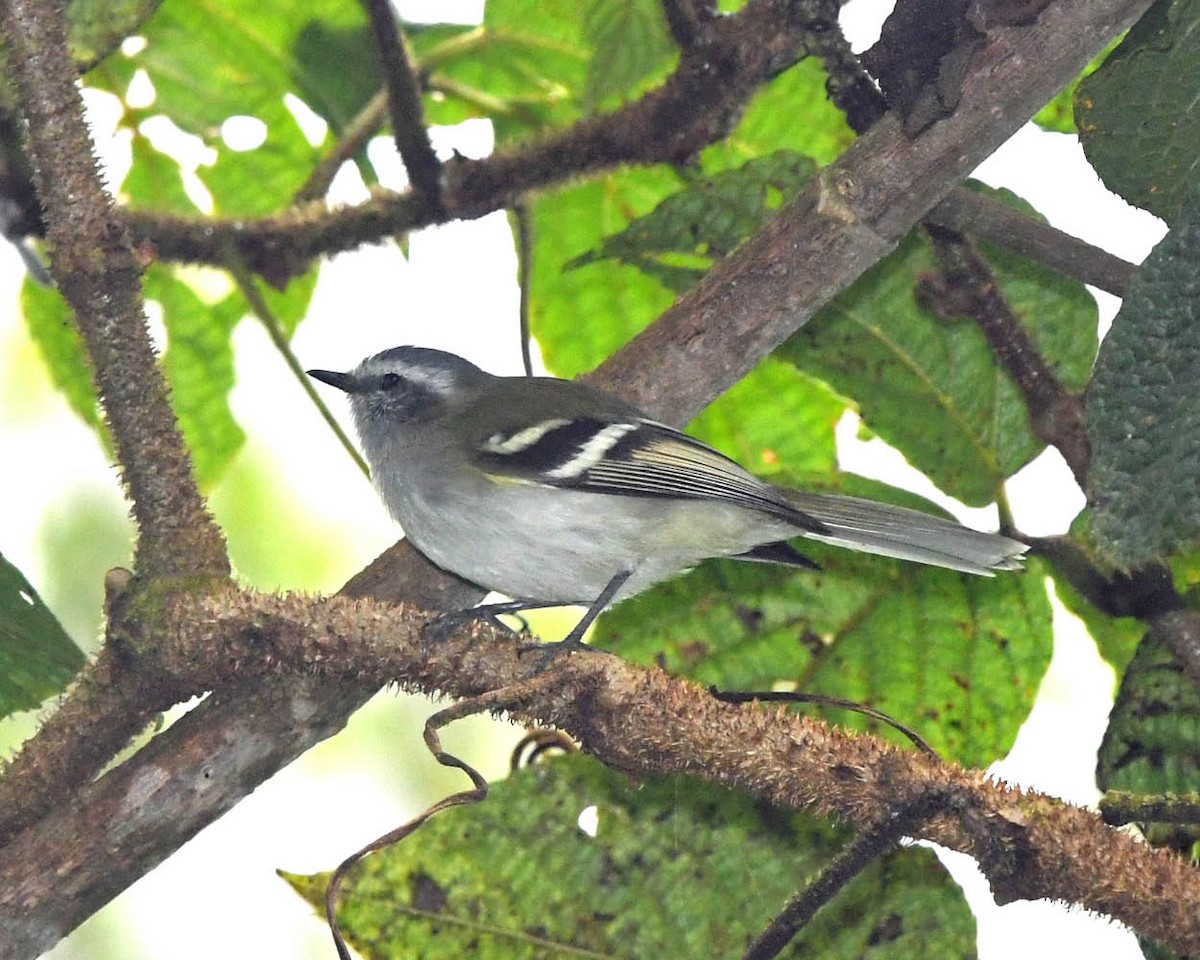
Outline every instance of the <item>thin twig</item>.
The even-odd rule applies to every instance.
[[[412,66],[411,58],[391,0],[363,0],[370,19],[382,73],[394,138],[415,193],[425,198],[432,205],[436,216],[442,212],[442,165],[434,152],[424,120],[420,82]]]
[[[868,705],[840,697],[797,691],[723,691],[711,686],[708,691],[719,701],[731,703],[763,702],[804,703],[846,709],[880,721],[901,733],[923,753],[941,759],[929,743],[914,730],[887,714]]]
[[[814,32],[807,42],[811,53],[820,59],[827,73],[826,90],[832,103],[845,114],[848,126],[859,135],[869,129],[888,111],[885,99],[859,59],[853,52],[841,28],[838,18],[839,3],[832,3],[827,13],[826,29]]]
[[[518,277],[519,297],[519,336],[524,372],[527,377],[533,376],[531,349],[532,332],[530,326],[531,274],[533,259],[533,229],[532,220],[527,204],[522,201],[512,206],[512,215],[517,236]]]
[[[803,53],[807,22],[784,0],[750,0],[738,13],[711,22],[707,50],[711,58],[683,58],[677,70],[659,88],[613,112],[585,118],[566,130],[555,132],[510,152],[500,152],[481,160],[458,159],[444,167],[443,210],[436,210],[416,191],[374,196],[360,205],[333,210],[312,203],[268,218],[181,218],[136,210],[126,214],[137,237],[153,241],[158,258],[223,266],[228,243],[233,243],[250,267],[277,283],[318,256],[343,251],[450,218],[472,219],[506,207],[530,191],[623,164],[685,161],[726,134],[754,92]]]
[[[339,889],[348,872],[370,854],[399,842],[408,837],[435,815],[453,807],[483,803],[487,797],[489,788],[487,780],[470,764],[443,749],[438,731],[455,721],[488,711],[497,711],[515,706],[547,684],[556,682],[559,671],[549,671],[456,703],[428,717],[424,729],[424,742],[436,761],[443,766],[463,771],[472,782],[472,788],[441,799],[407,822],[377,838],[341,862],[334,871],[326,887],[325,900],[326,919],[340,960],[351,960],[351,955],[343,937],[336,913],[336,906]]]
[[[814,916],[820,908],[828,903],[852,880],[874,862],[890,852],[906,835],[947,803],[945,791],[935,790],[915,801],[903,804],[887,813],[873,826],[860,833],[851,843],[822,873],[816,880],[793,898],[744,953],[743,960],[773,960]]]
[[[370,478],[369,467],[318,393],[296,357],[281,324],[267,303],[250,272],[235,254],[231,254],[228,264],[230,274],[256,317],[262,324],[269,337],[295,379],[314,405],[341,445],[365,477]]]
[[[927,221],[1015,251],[1062,273],[1120,297],[1125,297],[1137,266],[1007,205],[996,198],[960,186],[929,213]]]
[[[346,127],[333,149],[320,160],[292,200],[297,205],[322,199],[327,193],[334,178],[344,163],[350,160],[365,147],[368,142],[379,130],[387,113],[388,101],[386,92],[381,90],[372,97]]]

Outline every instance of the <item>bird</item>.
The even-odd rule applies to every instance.
[[[586,611],[556,650],[582,649],[584,632],[604,609],[713,557],[818,568],[789,541],[800,538],[985,576],[1019,568],[1028,545],[1006,536],[977,531],[932,514],[854,497],[800,491],[769,484],[704,442],[655,420],[614,395],[578,381],[538,376],[499,377],[452,353],[420,346],[398,346],[369,356],[346,373],[313,368],[308,375],[345,393],[370,474],[382,501],[414,546],[437,566],[511,600],[449,613],[443,625],[542,607],[582,605]]]

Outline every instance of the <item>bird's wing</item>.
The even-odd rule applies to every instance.
[[[722,501],[773,514],[807,532],[828,533],[824,525],[791,505],[771,487],[713,448],[663,424],[636,417],[611,417],[578,416],[546,419],[535,424],[488,435],[476,449],[477,464],[484,473],[501,482],[530,483],[606,494]]]

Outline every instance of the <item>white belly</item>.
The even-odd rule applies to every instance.
[[[436,564],[484,587],[517,599],[587,604],[593,601],[619,572],[632,573],[616,599],[631,596],[711,556],[738,554],[758,545],[796,535],[793,527],[756,511],[713,501],[674,501],[658,498],[611,498],[607,495],[483,481],[492,485],[488,496],[471,499],[486,506],[468,514],[434,490],[419,498],[406,490],[396,516],[411,541]]]

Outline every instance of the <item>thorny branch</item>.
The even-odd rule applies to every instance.
[[[36,184],[45,215],[53,278],[72,309],[91,361],[96,385],[113,438],[138,529],[136,563],[144,575],[229,575],[223,539],[203,505],[149,340],[138,283],[145,256],[132,242],[123,219],[102,187],[73,66],[67,50],[64,22],[53,5],[27,0],[3,0],[0,13],[12,73],[27,124],[27,148],[33,160]]]
[[[806,718],[718,702],[692,685],[597,652],[573,657],[557,682],[529,693],[514,715],[519,722],[546,721],[567,731],[608,766],[638,776],[684,773],[735,788],[779,808],[811,810],[865,829],[895,802],[947,790],[964,799],[912,828],[914,834],[978,858],[999,901],[1030,897],[1060,898],[1114,916],[1183,953],[1200,949],[1200,916],[1191,908],[1200,896],[1200,875],[1184,862],[1104,826],[1098,816],[1056,800],[996,784],[979,771],[967,771],[871,738],[833,730]],[[402,606],[339,599],[257,596],[227,588],[204,597],[179,596],[167,603],[162,664],[192,684],[239,682],[277,691],[279,679],[308,673],[335,684],[348,680],[377,685],[390,678],[405,686],[469,698],[522,680],[528,668],[511,636],[480,626],[429,651],[421,649],[425,612]],[[0,865],[0,925],[30,952],[46,943],[48,924],[60,924],[64,901],[76,910],[78,899],[99,883],[110,892],[118,881],[105,827],[115,816],[132,846],[121,851],[143,869],[163,836],[157,813],[196,758],[162,750],[159,736],[148,747],[153,767],[126,764],[81,791],[75,804],[48,815],[41,830],[24,833],[6,846]],[[47,857],[61,845],[71,851],[72,869],[64,874],[46,868]],[[202,805],[209,782],[202,777],[191,803]],[[249,755],[238,755],[238,775],[247,776]],[[272,719],[246,719],[251,729]],[[212,777],[213,759],[201,760]]]
[[[203,504],[150,342],[138,287],[143,259],[101,183],[67,46],[64,22],[54,5],[25,0],[6,0],[0,4],[0,22],[27,127],[27,144],[46,221],[53,277],[72,310],[86,348],[139,532],[134,559],[142,581],[186,577],[218,583],[230,574],[223,538]],[[147,669],[137,652],[139,638],[131,631],[111,625],[106,648],[75,682],[71,695],[43,726],[36,743],[7,766],[0,787],[0,806],[14,823],[29,822],[52,795],[69,795],[72,788],[94,776],[156,713],[178,701],[180,690],[171,678]]]

